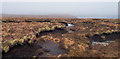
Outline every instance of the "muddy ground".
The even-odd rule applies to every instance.
[[[3,29],[2,29],[4,36],[3,34],[4,39],[2,39],[2,42],[5,42],[7,39],[7,43],[5,43],[4,44],[3,49],[4,47],[2,54],[4,59],[5,58],[12,58],[17,57],[15,58],[26,57],[36,58],[43,57],[119,57],[119,52],[118,47],[119,47],[118,43],[120,39],[120,32],[119,27],[120,29],[119,23],[120,25],[119,19],[86,19],[68,18],[23,18],[17,17],[19,18],[3,18],[2,21],[3,25],[2,23]],[[28,41],[25,39],[23,43],[19,44],[19,39],[15,45],[10,45],[8,44],[7,46],[10,46],[9,51],[6,46],[6,44],[9,43],[9,39],[12,37],[14,37],[14,35],[12,36],[12,34],[7,32],[7,29],[10,29],[13,25],[14,27],[12,28],[17,28],[14,26],[14,22],[15,23],[23,25],[20,23],[26,23],[34,25],[27,28],[26,27],[28,26],[24,26],[22,27],[26,29],[21,29],[22,28],[20,25],[18,29],[13,29],[17,31],[16,34],[19,33],[19,28],[22,30],[24,31],[25,30],[25,34],[21,31],[22,32],[21,37],[26,35],[33,30],[33,31],[37,31],[35,29],[41,28],[45,27],[48,25],[48,26],[47,30],[42,30],[34,33],[35,37],[36,38],[33,38],[27,39]],[[52,29],[52,26],[57,26],[56,28]],[[35,39],[34,40],[31,44],[29,40],[33,41],[31,40]],[[11,27],[4,27],[8,25],[11,25]],[[72,24],[74,26],[69,26],[68,24]],[[5,36],[9,34],[9,38]],[[29,29],[29,28],[34,28],[30,30]],[[36,26],[33,24],[36,23]],[[44,25],[44,24],[48,24],[45,26]],[[16,37],[16,35],[15,38],[17,38],[20,36]],[[40,25],[41,23],[42,25],[42,26]],[[61,26],[62,25],[64,26]],[[12,32],[12,29],[11,30]],[[30,31],[27,31],[28,30]],[[5,52],[6,51],[8,52]]]

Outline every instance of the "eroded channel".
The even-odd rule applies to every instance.
[[[110,42],[114,42],[115,40],[120,39],[120,32],[111,32],[113,33],[109,33],[97,34],[93,35],[95,36],[90,37],[86,36],[90,39],[89,40],[92,44],[93,45],[97,45],[95,44],[100,45],[105,45],[103,46],[109,45]]]
[[[35,56],[46,57],[50,55],[48,54],[55,56],[56,56],[60,54],[65,54],[68,52],[66,50],[62,49],[59,47],[59,43],[55,43],[49,40],[44,41],[46,42],[35,42],[35,43],[31,45],[27,43],[28,44],[21,45],[17,45],[12,48],[6,53],[4,52],[2,53],[3,57],[4,58],[8,57],[12,58],[17,57],[30,57]],[[66,29],[57,28],[54,30],[48,31],[44,31],[37,34],[36,35],[37,38],[39,38],[44,35],[53,34],[64,34],[68,32],[69,31],[64,30]]]
[[[31,57],[36,56],[39,57],[37,56],[42,57],[48,57],[49,55],[53,56],[51,55],[56,56],[60,54],[65,54],[68,52],[66,50],[62,49],[59,47],[61,45],[59,43],[55,43],[49,40],[44,41],[46,42],[35,42],[35,43],[31,45],[28,43],[27,43],[23,45],[16,45],[12,48],[6,53],[4,52],[2,53],[3,57],[4,58],[8,57],[12,58],[17,57]],[[42,31],[42,32],[36,34],[36,37],[39,38],[44,35],[55,34],[53,35],[60,34],[64,34],[69,32],[65,29],[61,28],[55,28],[55,30],[46,31]],[[67,24],[66,27],[70,27],[75,25],[72,24],[69,24],[65,23]]]

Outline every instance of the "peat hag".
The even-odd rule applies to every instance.
[[[35,43],[31,45],[28,43],[27,43],[23,45],[16,45],[12,48],[6,53],[4,51],[2,54],[4,59],[5,58],[10,57],[10,58],[19,57],[30,57],[34,56],[47,57],[47,54],[50,54],[56,56],[60,54],[64,54],[68,52],[67,51],[63,49],[62,50],[59,46],[60,44],[59,43],[55,43],[49,40],[44,41],[46,42],[38,42],[40,43],[36,42],[38,43],[35,42]],[[39,32],[41,33],[36,34],[37,39],[38,38],[44,35],[53,34],[59,34],[57,33],[62,34],[66,33],[68,32],[64,29],[59,28],[55,28],[55,30],[45,31]]]
[[[90,42],[104,42],[115,41],[115,40],[120,38],[120,32],[114,32],[110,33],[106,33],[100,34],[95,34],[95,35],[91,37],[87,36],[88,37]]]
[[[39,57],[37,56],[42,57],[47,57],[47,54],[52,54],[50,55],[56,56],[60,54],[65,54],[68,52],[66,50],[62,49],[59,47],[59,43],[55,43],[51,41],[47,40],[44,42],[35,43],[31,46],[27,44],[20,46],[22,45],[17,45],[10,49],[12,50],[8,51],[8,53],[4,53],[4,51],[2,54],[3,58],[9,58],[22,57],[31,57],[35,56]]]
[[[59,34],[57,33],[62,34],[64,34],[68,32],[67,30],[60,28],[55,28],[55,30],[45,31],[43,31],[37,34],[36,35],[37,38],[44,35],[53,34]]]

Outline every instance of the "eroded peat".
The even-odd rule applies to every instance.
[[[4,57],[10,56],[13,57],[13,55],[17,56],[18,58],[19,56],[26,57],[24,56],[33,57],[72,57],[117,57],[118,55],[118,41],[120,38],[120,33],[118,28],[120,27],[118,21],[118,19],[87,19],[69,18],[3,18],[3,25],[2,23],[3,29],[2,28],[3,33],[2,38],[3,36],[2,43],[3,43],[2,50],[4,51],[3,54]],[[107,45],[100,45],[102,43],[103,43],[105,42],[110,43]],[[10,20],[10,22],[5,22],[6,20]],[[98,43],[96,44],[92,45],[92,43],[94,43],[96,42]],[[115,41],[113,42],[107,42],[109,41]],[[101,43],[99,44],[98,44],[99,41]],[[20,51],[24,51],[25,52],[20,52]],[[69,26],[71,27],[66,27]],[[12,54],[13,52],[14,54]]]

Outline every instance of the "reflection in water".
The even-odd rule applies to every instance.
[[[53,55],[57,55],[56,56],[60,54],[66,54],[68,52],[63,49],[59,48],[59,43],[55,43],[49,40],[44,41],[46,42],[40,43],[39,42],[40,47],[41,45],[43,49],[49,51],[48,53]],[[43,54],[42,57],[47,57],[47,54]]]
[[[114,41],[107,41],[105,42],[92,42],[92,45],[101,45],[105,46],[109,45],[110,42],[116,42]]]
[[[71,27],[75,25],[72,24],[67,24],[69,25],[65,27]]]
[[[93,45],[97,45],[95,44],[99,45],[103,45],[105,46],[109,45],[110,42],[114,42],[118,39],[120,38],[120,32],[114,32],[110,33],[105,33],[97,35],[92,36],[94,37],[89,37],[89,39],[92,44]]]

